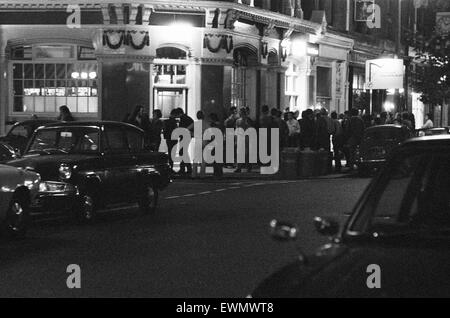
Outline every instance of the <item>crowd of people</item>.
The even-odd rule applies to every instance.
[[[198,111],[196,121],[190,117],[180,108],[173,109],[168,119],[164,120],[161,110],[154,110],[152,117],[145,113],[145,106],[137,105],[132,114],[125,116],[124,121],[143,129],[145,133],[146,143],[154,151],[158,151],[164,138],[166,142],[169,155],[182,140],[172,140],[172,132],[178,128],[185,128],[189,130],[194,138],[195,123],[201,123],[202,133],[209,128],[217,128],[224,132],[227,128],[247,130],[251,128],[268,130],[268,149],[271,150],[271,129],[279,129],[279,152],[286,148],[298,148],[303,151],[327,151],[330,155],[330,170],[334,161],[335,172],[340,172],[342,168],[342,162],[345,158],[348,168],[354,169],[356,162],[356,150],[362,141],[365,130],[370,127],[389,124],[403,126],[412,136],[417,129],[430,129],[434,127],[431,114],[426,115],[426,120],[424,126],[417,126],[414,115],[408,112],[393,114],[385,112],[378,114],[367,114],[357,109],[353,109],[342,114],[335,112],[329,113],[327,109],[309,109],[301,113],[287,109],[283,111],[266,105],[261,107],[259,119],[251,119],[249,107],[231,107],[225,120],[221,121],[218,114],[212,113],[207,116],[203,111]],[[182,160],[178,174],[196,177],[206,175],[206,166],[202,159],[198,160]],[[244,168],[251,173],[252,167],[248,159],[248,152],[249,146],[247,141],[246,147],[247,163],[234,165],[235,173],[241,173]],[[65,121],[73,121],[74,119],[67,106],[61,106],[58,120]],[[214,164],[214,176],[223,176],[223,164]],[[186,150],[182,148],[179,157],[189,158],[189,154],[182,153]],[[209,145],[210,141],[201,140],[203,149]],[[173,158],[169,156],[172,169],[174,165]]]

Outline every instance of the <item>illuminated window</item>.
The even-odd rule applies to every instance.
[[[98,75],[97,64],[94,62],[86,62],[84,63],[13,63],[13,78],[12,76],[14,102],[13,107],[13,113],[27,113],[31,114],[40,113],[57,113],[60,105],[67,105],[73,113],[98,113]]]

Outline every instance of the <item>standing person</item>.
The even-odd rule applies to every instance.
[[[324,116],[324,112],[322,111],[316,111],[315,144],[315,148],[318,150],[324,150],[330,152],[331,150],[331,136],[329,132],[329,124],[327,120]]]
[[[163,133],[165,139],[168,147],[169,161],[173,174],[174,172],[173,170],[174,166],[174,161],[173,150],[179,142],[176,140],[172,140],[172,133],[178,128],[177,115],[177,109],[176,111],[175,109],[171,111],[169,119],[164,122]]]
[[[289,129],[286,122],[282,119],[282,112],[279,110],[275,108],[271,109],[271,114],[273,118],[274,122],[274,126],[279,129],[279,142],[280,152],[288,145]]]
[[[344,145],[344,132],[341,123],[338,118],[338,114],[334,111],[331,115],[331,119],[333,120],[334,128],[334,132],[335,132],[332,138],[334,152],[335,168],[335,169],[337,173],[341,172],[342,168],[342,156]]]
[[[215,113],[211,113],[209,117],[210,121],[210,127],[213,128],[219,129],[223,134],[225,130],[224,124],[223,126],[221,122],[219,119],[218,115]],[[222,177],[223,175],[223,163],[219,162],[215,162],[213,165],[214,171],[214,176],[217,177]],[[223,143],[226,141],[224,140],[218,140],[215,142],[219,143]],[[215,155],[215,152],[213,152],[213,155]],[[226,148],[224,144],[224,149]],[[216,140],[211,140],[214,141]]]
[[[432,116],[429,112],[427,115],[426,113],[425,119],[425,123],[422,127],[422,129],[426,130],[431,129],[435,128],[434,127],[434,124],[432,118]]]
[[[204,140],[204,134],[206,130],[210,128],[210,122],[205,119],[205,115],[203,111],[197,111],[197,121],[193,122],[188,128],[191,132],[194,137],[194,152],[192,176],[194,178],[198,177],[202,178],[206,176],[206,163],[203,156],[204,150],[207,145],[212,141],[208,140]],[[201,129],[201,136],[199,140],[194,134],[195,131]],[[197,149],[199,152],[201,148],[201,153],[197,153]],[[200,166],[200,175],[198,170]]]
[[[145,107],[141,105],[137,105],[134,110],[132,114],[130,116],[127,122],[128,123],[142,129],[144,131],[145,135],[145,143],[149,145],[149,137],[150,121],[149,117],[145,112]]]
[[[351,112],[351,117],[349,125],[349,140],[347,141],[349,148],[349,152],[350,157],[349,164],[350,169],[353,170],[356,163],[356,154],[358,146],[360,146],[362,141],[365,129],[364,122],[360,116],[358,109],[353,109]]]
[[[230,108],[229,117],[224,121],[225,128],[233,128],[233,130],[236,126],[236,122],[239,118],[239,116],[238,111],[236,107],[232,107]]]
[[[248,116],[248,111],[245,107],[240,110],[240,117],[236,122],[236,129],[238,129],[238,134],[244,132],[252,127],[250,118]],[[242,172],[242,168],[246,166],[249,173],[252,171],[252,166],[250,162],[250,156],[249,152],[250,148],[249,143],[249,137],[244,135],[245,139],[245,163],[238,163],[237,168],[234,173],[240,173]]]
[[[302,119],[299,121],[301,133],[300,138],[300,146],[303,150],[307,148],[312,149],[314,144],[315,130],[315,126],[314,113],[312,109],[307,109],[302,115]]]
[[[341,123],[341,124],[343,131],[343,152],[346,162],[346,167],[349,168],[351,159],[350,152],[349,144],[348,142],[350,138],[350,126],[351,112],[349,111],[345,111],[344,113],[344,117]]]
[[[58,121],[68,122],[72,122],[75,121],[75,120],[71,113],[69,109],[66,105],[64,105],[59,107],[60,114],[59,115],[57,118]]]
[[[299,123],[297,119],[295,119],[294,114],[293,112],[289,112],[287,115],[287,119],[286,123],[288,127],[289,132],[288,143],[288,147],[294,147],[294,148],[299,146],[299,137],[301,132],[301,128]]]
[[[164,125],[163,121],[162,120],[162,114],[161,110],[154,110],[153,113],[153,117],[150,122],[149,136],[150,142],[150,147],[152,151],[159,151],[161,144],[162,140],[161,135],[163,131]]]
[[[180,152],[180,156],[183,157],[184,155],[184,151],[187,151],[186,156],[188,158],[186,163],[183,159],[180,165],[180,174],[185,175],[192,175],[192,166],[191,161],[189,157],[189,149],[181,149]],[[185,113],[183,109],[179,108],[177,110],[177,115],[179,119],[179,127],[188,129],[194,122],[194,120],[186,114]],[[183,142],[181,138],[180,143]]]

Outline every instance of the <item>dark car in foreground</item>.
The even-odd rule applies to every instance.
[[[385,164],[388,157],[394,148],[398,146],[406,140],[412,137],[412,134],[404,127],[396,125],[383,125],[369,128],[365,131],[362,142],[358,149],[357,156],[357,163],[358,169],[361,175],[368,175],[375,170],[377,170]]]
[[[10,146],[7,144],[0,143],[0,164],[3,164],[9,161],[16,159],[18,155],[16,151]]]
[[[333,219],[315,218],[315,225],[320,233],[332,238],[329,244],[324,246],[311,256],[300,255],[299,259],[270,277],[257,287],[251,296],[255,298],[277,298],[318,297],[332,298],[351,297],[450,297],[450,205],[450,137],[425,137],[408,141],[394,152],[388,163],[371,183],[360,199],[346,225],[342,229]],[[273,236],[279,240],[289,241],[296,239],[299,234],[296,227],[288,223],[273,221],[271,227]],[[374,269],[378,270],[379,286],[372,286]]]
[[[33,172],[4,165],[0,165],[0,234],[12,237],[21,237],[25,235],[28,225],[28,218],[30,210],[30,205],[37,194],[40,182],[40,176]]]
[[[416,130],[416,136],[418,137],[431,136],[444,135],[448,135],[450,134],[450,130],[449,127],[443,127],[439,128],[423,129]]]
[[[144,131],[132,125],[112,122],[73,122],[71,123],[59,123],[40,128],[35,132],[23,158],[7,163],[10,165],[36,171],[42,178],[37,199],[32,203],[32,213],[47,213],[74,212],[77,217],[84,221],[93,219],[97,211],[113,205],[137,203],[144,212],[152,212],[156,209],[159,191],[165,189],[170,183],[168,155],[147,150],[144,140]]]
[[[15,123],[10,129],[6,136],[0,137],[0,142],[8,145],[14,149],[18,154],[23,154],[23,153],[35,130],[40,127],[51,123],[55,123],[57,121],[47,120],[26,120],[28,121],[19,122]]]

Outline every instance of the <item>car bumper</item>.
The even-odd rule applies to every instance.
[[[383,166],[387,163],[387,160],[385,159],[378,159],[374,160],[360,160],[357,162],[357,166],[361,168],[379,168]]]
[[[73,209],[76,203],[79,202],[79,192],[77,187],[70,186],[66,191],[59,192],[57,193],[39,192],[33,201],[30,208],[32,214],[42,214],[40,213],[50,214],[65,213],[73,211]]]

